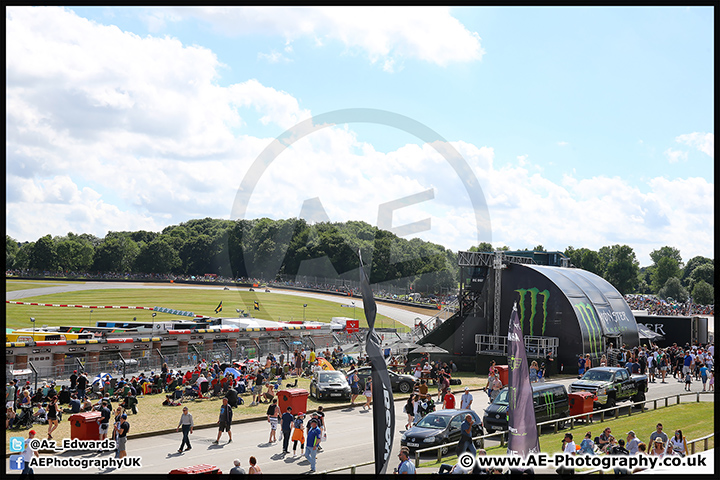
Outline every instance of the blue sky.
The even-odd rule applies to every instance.
[[[279,135],[306,119],[340,109],[372,108],[406,116],[444,138],[460,154],[477,179],[487,206],[488,234],[478,238],[475,214],[462,180],[437,151],[413,134],[380,123],[345,123],[314,131],[279,155],[262,174],[246,207],[246,217],[297,217],[306,199],[318,198],[331,221],[364,220],[377,225],[379,206],[432,189],[434,198],[393,211],[392,227],[429,219],[432,226],[416,235],[459,251],[481,240],[522,249],[541,244],[550,250],[623,244],[633,247],[642,266],[650,263],[649,252],[665,245],[677,247],[685,260],[697,255],[714,257],[714,25],[712,8],[160,8],[19,8],[7,8],[6,233],[23,242],[46,234],[91,233],[102,237],[110,230],[155,230],[199,217],[231,218],[238,188],[258,155]]]

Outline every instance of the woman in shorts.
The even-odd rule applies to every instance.
[[[305,417],[303,412],[300,412],[294,420],[292,425],[293,429],[291,438],[293,442],[293,456],[296,456],[296,452],[298,441],[300,444],[301,454],[304,450],[304,419]]]
[[[58,418],[58,397],[57,395],[52,398],[48,408],[47,418],[49,427],[48,428],[48,439],[52,439],[52,433],[57,429],[59,425]]]
[[[363,394],[366,398],[366,402],[363,406],[363,411],[367,406],[367,410],[371,408],[372,396],[372,378],[368,377],[365,384],[365,389]]]

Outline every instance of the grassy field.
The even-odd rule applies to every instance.
[[[128,419],[133,427],[131,432],[135,434],[176,428],[181,412],[181,407],[173,407],[161,406],[165,398],[164,394],[139,396],[138,415],[130,414]],[[219,411],[221,401],[217,399],[202,399],[188,402],[184,405],[188,406],[196,426],[215,424]],[[233,418],[237,420],[247,418],[265,418],[267,404],[262,404],[250,407],[251,399],[250,394],[240,395],[246,403],[234,410]],[[462,382],[462,387],[467,386],[473,389],[485,387],[486,380],[469,373],[457,373],[454,378],[460,378]],[[64,414],[57,430],[53,435],[55,439],[70,438],[70,424],[67,420],[69,414]],[[326,408],[335,405],[349,405],[349,402],[339,401],[328,401],[318,402],[308,396],[307,411],[315,411],[320,404]],[[45,438],[47,433],[47,425],[34,425],[39,438]],[[299,378],[297,388],[309,389],[310,378]],[[6,438],[6,452],[8,448],[9,437],[16,436],[14,432],[24,436],[27,434],[23,431],[8,431]],[[285,388],[287,383],[294,382],[294,377],[288,379],[281,385],[281,389]],[[407,396],[395,392],[395,398],[407,400]],[[356,402],[365,402],[365,396],[359,396]],[[431,386],[430,392],[437,393]],[[113,403],[114,408],[118,405]]]
[[[34,280],[6,280],[6,291],[12,291],[32,289],[37,288],[41,288],[53,286],[64,285],[70,285],[76,282],[67,283],[63,282],[48,281]]]
[[[167,288],[144,288],[91,290],[30,297],[21,300],[27,302],[62,304],[166,307],[216,317],[215,309],[222,300],[223,304],[222,316],[237,317],[236,309],[241,309],[255,318],[279,321],[302,320],[328,322],[334,317],[353,317],[354,313],[360,321],[360,327],[367,326],[363,309],[342,308],[338,303],[309,298],[259,291],[251,292],[232,289],[225,291],[221,285],[214,290],[187,288],[181,288],[173,284],[167,284]],[[153,321],[152,313],[146,310],[92,309],[87,309],[6,304],[6,325],[10,328],[31,327],[30,318],[35,317],[37,325],[93,325],[98,321],[124,320]],[[377,315],[376,328],[396,328],[400,331],[408,331],[407,327],[383,315]],[[52,284],[28,284],[18,281],[6,280],[6,289],[18,290],[24,288],[35,288]],[[188,318],[160,313],[154,320],[159,321],[167,319],[175,320]],[[254,310],[254,301],[259,303],[260,310]]]
[[[699,438],[714,432],[714,402],[701,402],[699,403],[684,403],[648,411],[642,414],[635,414],[614,419],[576,426],[572,429],[559,430],[557,434],[550,433],[540,436],[540,451],[552,455],[561,452],[561,444],[565,433],[569,432],[573,434],[575,443],[579,445],[587,431],[591,431],[593,438],[599,435],[605,427],[610,427],[614,436],[626,440],[627,431],[634,430],[639,440],[649,445],[650,434],[655,430],[655,425],[659,422],[663,423],[665,433],[671,436],[676,429],[680,429],[687,440]],[[507,447],[497,446],[486,449],[488,455],[506,455]],[[421,462],[421,467],[439,468],[440,464],[435,461]],[[455,464],[457,456],[443,457],[442,463]],[[714,448],[714,437],[709,440],[709,448]]]

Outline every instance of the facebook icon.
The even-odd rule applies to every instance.
[[[11,470],[23,470],[25,466],[25,462],[22,456],[20,455],[11,455],[10,458],[10,466]]]

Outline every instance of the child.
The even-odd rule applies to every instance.
[[[685,377],[685,390],[687,391],[691,391],[692,376],[691,372],[688,372]]]
[[[300,443],[300,449],[302,454],[304,447],[304,443],[305,439],[304,434],[304,419],[305,417],[303,412],[300,412],[294,421],[292,425],[293,429],[291,438],[293,442],[293,456],[295,456],[298,442]]]
[[[709,386],[709,391],[714,391],[714,369],[711,369],[710,371],[708,384]]]

